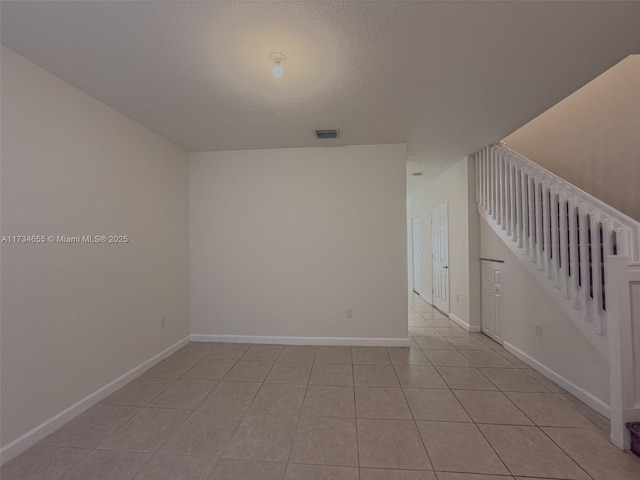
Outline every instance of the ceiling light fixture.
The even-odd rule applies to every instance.
[[[272,69],[272,73],[275,78],[278,79],[282,78],[284,72],[283,68],[283,64],[286,59],[285,55],[280,52],[274,52],[269,55],[269,58],[273,64]]]

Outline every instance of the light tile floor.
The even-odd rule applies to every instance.
[[[608,442],[608,421],[481,334],[469,334],[414,295],[409,297],[411,348],[286,346],[230,344],[190,344],[3,467],[2,480],[132,480],[519,480],[640,480],[640,458],[620,452]]]

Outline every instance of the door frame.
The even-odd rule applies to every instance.
[[[420,295],[421,285],[421,235],[421,217],[419,215],[411,217],[411,231],[412,253],[412,291]],[[416,234],[416,225],[417,224],[418,244],[417,246],[415,240]],[[416,273],[416,253],[417,257],[418,268]],[[416,275],[418,279],[418,284],[416,290]]]
[[[481,332],[491,338],[499,344],[503,344],[502,319],[502,310],[504,279],[504,261],[481,258],[481,276],[480,280],[481,284],[480,288],[481,294]],[[496,272],[500,272],[499,279],[499,287],[496,286]]]
[[[431,295],[432,301],[432,305],[448,315],[450,312],[450,292],[449,249],[448,203],[443,204],[431,209],[431,259],[432,281],[431,280],[432,288]],[[434,253],[433,228],[434,212],[443,208],[445,209],[446,225],[446,267],[447,271],[446,280],[446,290],[447,300],[445,304],[436,300],[434,279],[436,275],[436,272],[433,251]]]

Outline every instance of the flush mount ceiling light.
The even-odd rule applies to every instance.
[[[275,78],[278,79],[282,78],[284,72],[283,68],[283,64],[286,59],[285,55],[280,52],[274,52],[269,55],[269,58],[273,65],[272,68],[272,73]]]

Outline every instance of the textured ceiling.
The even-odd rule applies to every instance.
[[[407,142],[410,168],[433,173],[482,146],[502,138],[631,53],[640,53],[640,2],[267,2],[1,1],[1,42],[30,60],[128,116],[191,151]],[[269,52],[280,51],[286,53],[285,77],[278,81],[270,75]],[[321,142],[312,137],[315,128],[340,128],[340,140]]]

